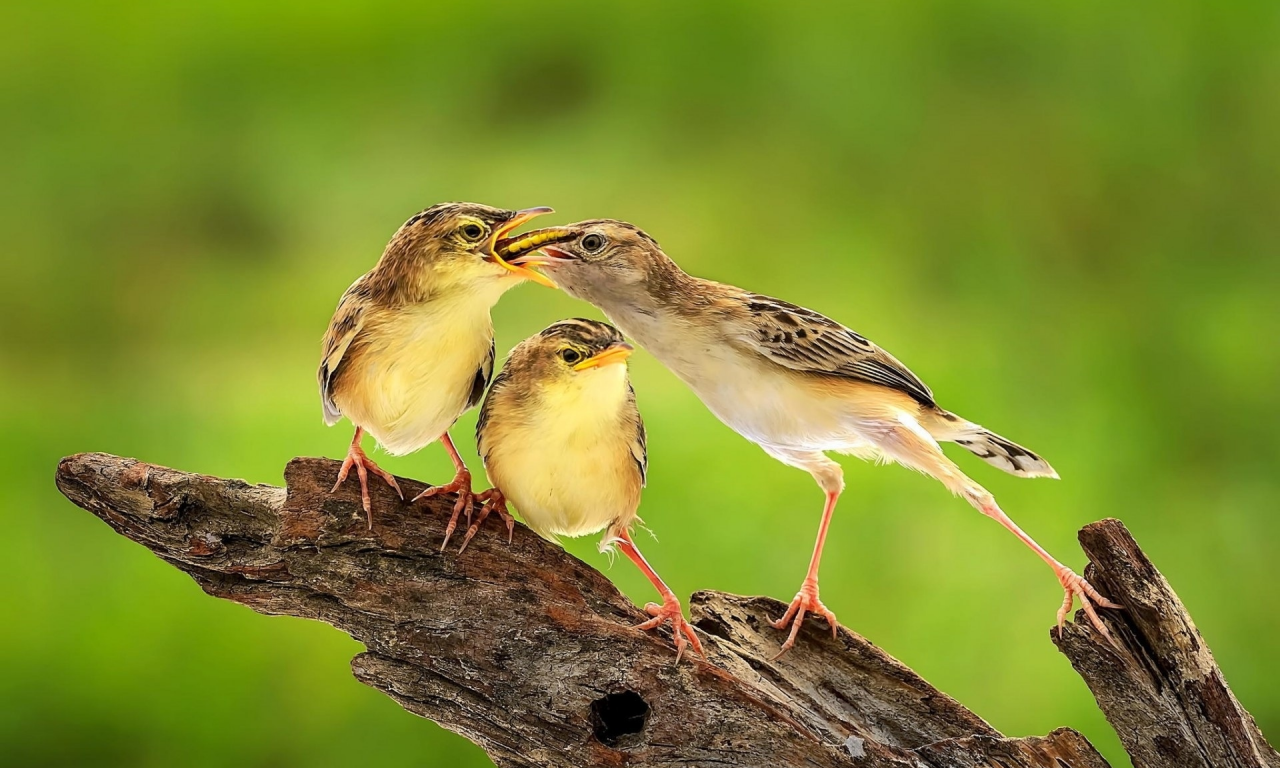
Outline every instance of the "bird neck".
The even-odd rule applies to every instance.
[[[393,306],[415,303],[422,300],[428,289],[423,279],[430,269],[421,254],[411,249],[398,237],[392,240],[375,266],[368,274],[365,281],[372,298]]]
[[[505,293],[519,283],[520,279],[507,273],[495,274],[489,271],[444,268],[415,257],[401,255],[394,258],[384,257],[368,275],[369,291],[389,306],[403,306],[442,301],[457,301],[471,303],[486,310],[492,308]]]
[[[698,296],[700,279],[685,272],[677,264],[664,254],[659,253],[659,257],[651,263],[646,282],[646,293],[653,298],[656,307],[677,308],[686,302],[688,297]]]
[[[696,295],[699,279],[688,274],[663,253],[657,251],[635,281],[622,283],[609,282],[598,286],[600,308],[654,316],[677,309],[687,296]]]
[[[625,285],[609,285],[591,299],[620,330],[650,350],[667,348],[677,344],[686,327],[685,318],[697,311],[696,304],[702,301],[705,281],[686,273],[669,259],[664,256],[651,264],[643,280]]]

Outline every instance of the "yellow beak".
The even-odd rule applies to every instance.
[[[573,370],[580,371],[625,362],[634,351],[634,347],[627,343],[623,342],[614,345],[595,355],[576,364]]]
[[[536,207],[518,211],[511,219],[495,229],[488,245],[489,256],[485,258],[499,265],[515,274],[544,286],[555,289],[555,284],[547,277],[521,264],[514,264],[507,261],[498,253],[498,243],[506,235],[525,223],[541,215],[554,212],[551,207]]]

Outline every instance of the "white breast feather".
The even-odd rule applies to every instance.
[[[812,384],[812,378],[800,375],[734,346],[714,328],[699,327],[673,315],[656,318],[640,313],[609,313],[610,319],[685,382],[721,421],[750,440],[763,445],[798,450],[860,450],[881,428],[881,414],[860,413],[856,405],[832,392],[824,392]]]

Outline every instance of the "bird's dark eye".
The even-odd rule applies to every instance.
[[[567,364],[575,364],[581,361],[582,355],[577,350],[570,348],[566,348],[560,351],[560,356]]]
[[[596,252],[602,249],[605,244],[605,240],[604,236],[596,233],[591,233],[584,236],[581,241],[581,245],[583,249],[589,252]]]
[[[476,223],[468,223],[461,228],[461,232],[464,238],[470,241],[478,241],[483,237],[484,233],[483,227]]]

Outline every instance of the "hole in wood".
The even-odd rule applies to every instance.
[[[636,692],[627,690],[619,693],[611,693],[591,703],[591,719],[595,737],[607,746],[615,746],[622,737],[631,734],[640,733],[644,728],[650,709],[646,701]]]

